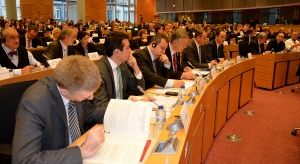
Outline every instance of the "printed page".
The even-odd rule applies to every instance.
[[[173,97],[157,96],[152,97],[155,99],[155,103],[154,102],[152,107],[154,108],[158,108],[158,106],[156,104],[160,105],[169,106],[173,106],[177,103],[178,99],[178,97],[173,96]]]
[[[104,123],[105,131],[109,132],[120,133],[123,135],[129,135],[138,136],[146,138],[148,137],[149,131],[150,120],[152,108],[152,102],[144,102],[142,101],[134,102],[130,100],[123,100],[111,99],[106,111],[104,118]]]

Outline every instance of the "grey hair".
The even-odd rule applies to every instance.
[[[170,39],[171,44],[172,43],[176,40],[182,39],[189,38],[187,32],[186,31],[181,29],[179,29],[175,30],[172,34],[172,35]]]
[[[257,39],[260,39],[267,38],[267,37],[266,33],[262,32],[258,34]]]
[[[10,27],[6,27],[2,29],[2,38],[6,38],[8,31],[16,31],[14,28]]]
[[[59,40],[63,40],[68,36],[69,36],[73,33],[73,29],[70,27],[66,27],[62,29],[60,33],[58,38]]]

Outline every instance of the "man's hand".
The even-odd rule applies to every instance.
[[[183,71],[186,72],[191,72],[192,70],[190,67],[186,66]]]
[[[87,136],[85,142],[80,146],[82,154],[82,157],[83,159],[93,155],[98,151],[104,141],[105,141],[104,130],[100,125],[89,130],[89,132],[87,132]]]
[[[129,95],[128,100],[134,101],[132,102],[137,102],[139,100],[134,96],[130,96]]]
[[[173,86],[175,88],[179,88],[185,84],[184,81],[180,80],[175,80]]]
[[[210,67],[211,69],[213,65],[218,63],[215,61],[217,60],[212,60],[210,63]]]
[[[166,64],[170,64],[170,62],[168,58],[165,54],[162,54],[159,59],[160,61]]]
[[[191,80],[195,79],[196,75],[191,72],[183,72],[182,75],[183,80],[184,79]]]
[[[133,68],[135,75],[138,75],[140,72],[140,70],[138,66],[135,58],[131,55],[130,56],[127,62],[128,65]]]
[[[27,74],[31,72],[31,70],[35,68],[34,66],[27,66],[22,69],[22,74]]]

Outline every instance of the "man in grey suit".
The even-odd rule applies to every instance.
[[[66,148],[84,133],[84,127],[89,124],[103,123],[103,119],[105,111],[105,108],[96,108],[87,100],[93,100],[93,94],[100,85],[101,79],[97,68],[94,63],[87,58],[82,56],[71,56],[63,59],[57,66],[54,71],[53,76],[47,76],[34,84],[26,90],[21,99],[16,115],[16,124],[13,142],[12,159],[12,163],[77,163],[82,163],[83,159],[95,154],[104,141],[104,130],[98,126],[87,133],[87,137],[83,145]]]
[[[182,67],[184,68],[187,66],[189,66],[193,68],[210,68],[213,64],[217,64],[215,60],[210,61],[207,59],[205,47],[204,45],[207,38],[207,35],[205,31],[201,30],[196,30],[195,33],[193,41],[187,44],[186,48],[183,50],[182,54]]]
[[[93,101],[96,106],[101,106],[106,107],[112,98],[117,99],[128,99],[136,101],[136,97],[131,95],[136,95],[143,94],[138,90],[137,86],[140,86],[145,89],[145,84],[143,76],[138,66],[135,58],[131,55],[131,51],[129,42],[127,34],[120,32],[112,32],[107,34],[104,45],[105,49],[106,56],[99,60],[96,64],[99,70],[101,75],[102,81],[100,88],[94,93],[95,98]],[[129,68],[133,70],[134,75],[130,72]]]

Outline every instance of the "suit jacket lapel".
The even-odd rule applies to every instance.
[[[148,50],[147,46],[146,48],[143,49],[143,51],[144,51],[146,56],[145,56],[147,59],[149,66],[152,66],[150,67],[151,71],[155,73],[153,66],[153,64],[150,53]],[[156,68],[158,63],[159,62],[156,62]]]
[[[57,40],[58,46],[59,44],[58,51],[59,53],[57,54],[61,54],[60,55],[61,60],[63,57],[63,50],[61,49],[63,49],[61,44],[59,40]]]
[[[109,57],[105,56],[103,59],[103,61],[105,65],[106,66],[108,71],[109,71],[110,79],[111,83],[112,81],[113,95],[116,95],[115,84],[113,72],[112,68],[107,58]]]

